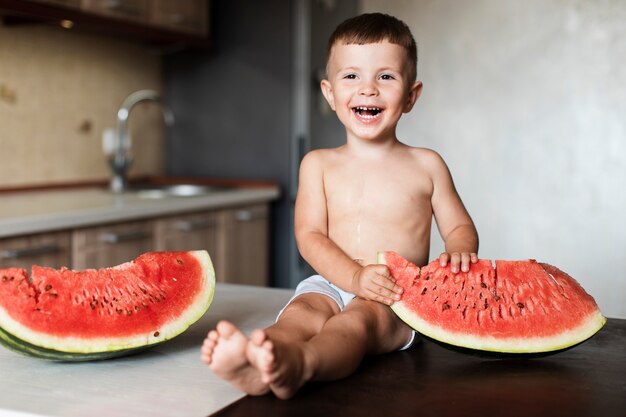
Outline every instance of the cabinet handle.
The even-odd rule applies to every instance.
[[[176,226],[177,230],[187,232],[189,232],[209,228],[216,227],[216,221],[212,219],[208,220],[189,221],[181,220],[176,222]]]
[[[247,222],[266,218],[267,216],[265,209],[251,209],[247,210],[237,210],[234,214],[235,219],[240,222]]]
[[[44,244],[44,245],[27,248],[19,249],[9,249],[0,251],[0,259],[16,259],[40,255],[48,254],[57,253],[61,251],[61,247],[56,244]]]
[[[144,231],[132,231],[124,233],[104,233],[100,234],[99,239],[102,242],[109,244],[116,244],[124,242],[147,239],[151,237],[151,233]]]

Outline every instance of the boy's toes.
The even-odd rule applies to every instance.
[[[251,342],[257,346],[261,346],[267,339],[267,335],[266,334],[263,330],[258,329],[253,331],[250,337]]]
[[[231,337],[238,331],[236,327],[231,323],[227,321],[221,321],[217,324],[216,329],[219,336],[229,339]]]

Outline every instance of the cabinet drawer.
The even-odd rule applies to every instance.
[[[133,222],[74,230],[72,234],[72,267],[79,270],[91,268],[110,267],[132,260],[141,254],[153,250],[153,237],[152,224],[149,220],[140,222]]]
[[[214,263],[217,257],[217,236],[219,225],[216,213],[210,212],[205,212],[159,219],[155,221],[155,249],[161,251],[174,251],[207,250]]]
[[[69,232],[60,232],[56,233],[40,234],[35,235],[4,239],[0,239],[0,268],[15,267],[20,267],[29,269],[33,264],[58,268],[64,266],[69,267],[71,263],[71,241]]]

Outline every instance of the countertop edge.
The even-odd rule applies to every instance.
[[[7,238],[39,233],[53,232],[83,227],[97,226],[105,224],[147,219],[154,217],[180,214],[197,211],[216,209],[241,205],[268,202],[278,199],[280,195],[279,187],[244,188],[221,192],[199,197],[190,197],[168,198],[156,201],[137,201],[117,207],[109,206],[51,212],[33,215],[26,215],[0,219],[0,238]],[[3,197],[9,197],[5,193]]]

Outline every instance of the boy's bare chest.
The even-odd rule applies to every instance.
[[[372,215],[405,216],[425,208],[430,209],[430,199],[432,192],[432,186],[429,178],[424,172],[400,166],[370,166],[366,164],[356,165],[336,166],[324,172],[324,185],[329,215],[349,216],[358,211],[362,214],[370,211]]]

